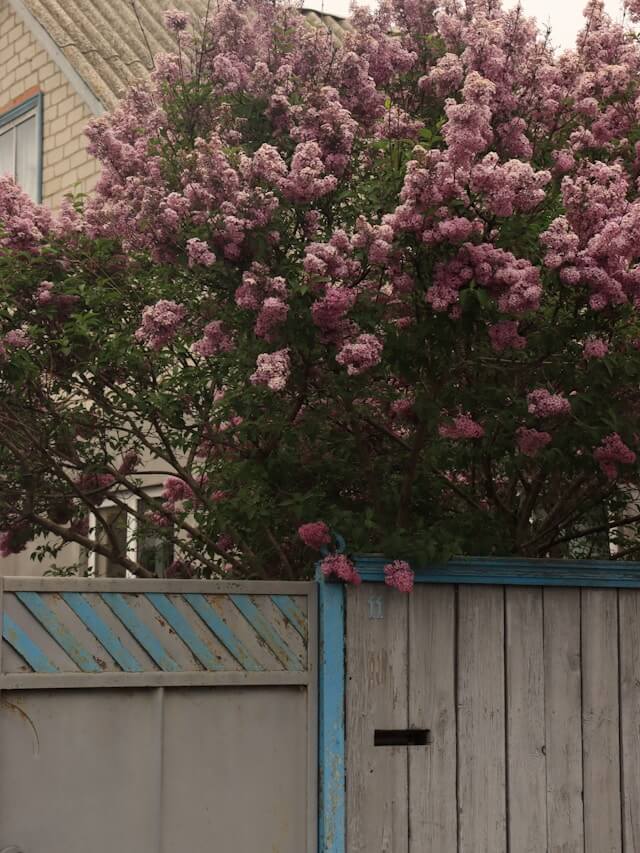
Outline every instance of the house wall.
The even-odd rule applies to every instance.
[[[7,0],[0,0],[0,114],[38,92],[44,93],[43,122],[43,202],[53,208],[58,207],[65,194],[72,192],[88,192],[94,187],[99,171],[98,162],[87,154],[83,130],[91,116],[90,110],[22,21],[16,15]]]

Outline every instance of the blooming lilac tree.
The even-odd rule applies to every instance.
[[[357,10],[344,41],[308,25],[295,9],[264,0],[221,2],[205,23],[173,11],[165,18],[177,41],[176,55],[158,57],[150,83],[133,89],[112,114],[94,121],[88,130],[90,149],[104,167],[95,193],[54,215],[33,204],[6,178],[0,188],[0,548],[16,553],[42,532],[50,549],[67,540],[101,551],[138,575],[149,571],[124,553],[101,508],[138,495],[141,517],[175,545],[177,574],[297,577],[307,572],[315,548],[331,548],[331,530],[343,534],[351,551],[375,551],[413,560],[441,559],[453,554],[552,555],[631,554],[636,545],[640,387],[640,45],[632,32],[608,19],[599,0],[590,0],[575,50],[555,54],[533,21],[493,0],[384,0],[376,12]],[[330,554],[326,572],[357,582],[347,557]],[[404,561],[387,566],[387,581],[401,589],[412,587]],[[163,480],[162,498],[151,498],[145,485],[151,475]],[[86,530],[89,513],[105,528],[98,541]]]

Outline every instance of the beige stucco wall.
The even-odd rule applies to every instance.
[[[44,94],[43,126],[43,200],[48,206],[57,207],[65,194],[71,192],[88,192],[94,187],[98,172],[98,163],[86,153],[83,130],[91,115],[88,107],[71,86],[57,66],[12,9],[7,0],[0,0],[0,114],[19,101],[40,91]]]

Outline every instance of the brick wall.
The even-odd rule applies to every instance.
[[[43,201],[53,208],[57,207],[65,194],[71,192],[87,192],[93,188],[98,174],[97,162],[86,153],[83,129],[91,116],[89,109],[39,43],[5,0],[0,0],[0,113],[37,91],[44,92],[43,185]]]

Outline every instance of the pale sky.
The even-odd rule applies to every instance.
[[[583,21],[582,12],[587,0],[522,0],[525,11],[530,15],[537,17],[541,25],[551,24],[552,30],[552,42],[558,47],[569,47],[573,45],[576,34],[581,27]],[[304,6],[340,16],[346,16],[350,7],[350,0],[305,0]],[[621,14],[621,0],[605,0],[605,5],[610,14],[615,18],[619,18]],[[518,0],[504,0],[506,6],[513,6]]]

